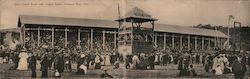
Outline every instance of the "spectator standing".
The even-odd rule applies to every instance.
[[[154,69],[156,63],[157,65],[158,62],[159,61],[155,58],[159,58],[158,57],[156,54],[155,56],[153,52],[149,57],[148,60],[150,69]]]
[[[31,58],[30,56],[29,66],[31,70],[31,74],[32,76],[30,77],[35,78],[36,76],[36,66],[37,60],[35,54],[34,56],[34,52],[33,51]]]
[[[42,61],[41,62],[41,66],[42,76],[40,77],[47,78],[48,77],[48,73],[49,61],[48,63],[49,60],[48,59],[47,52],[46,52],[43,57]]]
[[[232,70],[234,74],[235,79],[243,79],[246,71],[246,66],[245,62],[243,62],[242,58],[244,57],[242,55],[238,55],[236,61],[235,59],[232,65]]]
[[[250,52],[248,55],[248,62],[249,74],[250,76]]]
[[[60,75],[64,70],[65,63],[63,53],[61,52],[63,50],[61,50],[59,51],[58,51],[55,59],[54,66],[56,68],[53,68],[59,72]]]

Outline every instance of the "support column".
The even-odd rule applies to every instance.
[[[221,40],[218,36],[218,46],[221,50]]]
[[[37,34],[38,38],[37,43],[37,47],[40,47],[40,27],[38,27],[38,36]]]
[[[21,38],[19,38],[23,44],[23,28],[21,27],[20,26],[21,32],[19,33],[20,37]]]
[[[26,34],[25,35],[26,30],[25,25],[21,25],[23,26],[23,47],[25,47],[26,41],[25,39],[26,37],[25,38]]]
[[[208,39],[208,49],[211,50],[211,40],[209,36]]]
[[[166,50],[166,33],[164,33],[164,47],[163,45],[164,48],[162,49]]]
[[[182,42],[183,38],[182,40],[182,35],[180,35],[180,50],[182,50]]]
[[[93,29],[91,29],[90,40],[90,48],[92,51],[93,47]]]
[[[68,30],[66,26],[65,31],[65,48],[67,48],[68,40],[67,42],[68,33],[67,35]]]
[[[195,36],[195,50],[197,50],[197,36]]]
[[[91,39],[90,35],[90,31],[86,32],[88,33],[87,36],[87,45],[88,51],[89,51],[91,47],[90,46],[90,41],[91,43],[90,39],[91,41],[90,37]]]
[[[102,42],[102,48],[105,49],[105,30],[102,31],[102,35],[103,41],[102,39],[103,44]]]
[[[52,48],[54,48],[54,27],[52,27],[52,43],[51,41],[52,45],[51,43]]]
[[[175,38],[175,35],[173,33],[172,38],[172,49],[176,48],[175,47],[175,42],[174,44],[175,40],[174,42]]]
[[[215,37],[214,40],[214,47],[213,48],[217,47],[217,39],[216,41],[217,37]]]
[[[159,46],[157,44],[157,36],[158,36],[156,32],[155,34],[155,38],[154,43],[155,41],[155,46]]]
[[[188,35],[188,50],[190,50],[190,35]]]
[[[81,48],[81,38],[80,40],[81,36],[81,29],[79,27],[78,32],[78,48]]]
[[[117,39],[116,41],[117,37],[116,39],[117,34],[116,36],[117,33],[114,33],[114,49],[118,48],[117,47],[116,44],[117,46]]]
[[[204,37],[202,35],[202,50],[204,50]]]

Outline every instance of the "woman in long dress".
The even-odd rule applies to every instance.
[[[27,60],[29,56],[28,55],[26,51],[24,50],[22,50],[18,57],[20,58],[18,65],[18,68],[16,69],[21,70],[28,70],[28,61]]]
[[[101,64],[102,60],[99,54],[97,54],[95,58],[95,69],[101,69]]]
[[[220,56],[219,56],[215,58],[214,61],[213,69],[215,70],[215,74],[218,75],[222,75],[223,74],[224,64]]]
[[[110,61],[110,57],[109,54],[106,54],[105,57],[105,64],[106,66],[111,65]]]

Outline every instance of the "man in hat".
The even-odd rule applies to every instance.
[[[64,49],[62,49],[57,52],[55,53],[57,54],[54,61],[54,69],[58,71],[60,75],[63,71],[64,73],[65,62],[63,53]]]
[[[156,57],[154,53],[151,53],[151,54],[148,59],[150,69],[154,69],[155,67],[155,57]]]
[[[246,71],[246,64],[247,63],[243,62],[242,58],[244,57],[240,54],[236,57],[238,58],[233,62],[232,66],[232,70],[234,74],[235,79],[243,79]]]
[[[31,70],[32,74],[31,72],[32,75],[32,78],[36,77],[36,65],[37,61],[34,51],[32,52],[32,56],[30,57],[29,66]]]
[[[47,51],[46,51],[42,58],[41,65],[41,69],[42,73],[41,77],[46,78],[48,77],[48,72],[49,62],[48,58]]]
[[[148,65],[148,59],[147,61],[146,57],[144,53],[141,53],[139,58],[140,60],[138,64],[138,69],[146,70]]]
[[[17,69],[19,60],[18,55],[19,55],[17,51],[14,51],[12,60],[14,64],[14,65],[13,69]]]
[[[79,73],[80,68],[79,67],[84,64],[85,64],[86,60],[86,54],[85,56],[84,52],[80,52],[79,50],[79,55],[77,63],[77,69]]]
[[[249,74],[250,76],[250,53],[248,51],[248,62]]]

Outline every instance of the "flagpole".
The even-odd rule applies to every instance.
[[[228,37],[227,38],[228,43],[227,46],[229,50],[229,44],[230,46],[229,42],[230,44],[230,34],[229,36],[230,32],[229,33],[230,29],[229,31],[230,23],[230,14],[229,17],[228,22],[227,33]]]
[[[231,19],[234,19],[234,16],[233,15],[229,15],[228,22],[227,35],[229,36],[227,38],[228,44],[227,45],[229,50],[230,40],[230,23]]]
[[[120,19],[121,18],[120,14],[120,10],[119,1],[118,4],[118,18]]]

